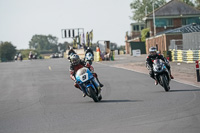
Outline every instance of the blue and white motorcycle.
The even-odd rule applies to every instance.
[[[79,85],[81,89],[87,96],[92,98],[95,101],[93,102],[97,102],[101,101],[102,98],[101,93],[101,88],[98,82],[89,69],[85,67],[84,67],[80,69],[79,69],[76,74],[75,77],[76,77],[76,81]]]
[[[93,53],[88,52],[85,56],[85,62],[90,64],[91,66],[94,59],[93,55],[91,54]]]

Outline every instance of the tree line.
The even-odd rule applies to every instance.
[[[37,53],[38,56],[40,56],[40,54],[45,54],[61,52],[59,50],[65,51],[70,48],[69,47],[69,46],[73,46],[73,42],[70,42],[70,43],[66,41],[62,43],[58,43],[58,39],[56,36],[48,35],[33,35],[28,45],[29,47],[29,49],[25,49],[17,50],[15,46],[10,42],[0,42],[0,61],[4,62],[8,61],[12,61],[17,53],[21,53],[23,58],[28,58],[29,52],[32,51],[33,53]],[[122,48],[124,48],[123,46],[119,46],[115,43],[112,43],[111,41],[111,46],[112,50],[118,50],[116,49],[125,50]],[[97,43],[93,43],[91,47],[95,52],[97,44]]]
[[[25,49],[17,50],[15,46],[10,42],[6,41],[7,42],[0,42],[0,60],[1,62],[12,61],[17,53],[21,53],[23,58],[28,58],[29,52],[32,51],[33,53],[37,53],[39,57],[40,54],[53,53],[59,52],[58,49],[59,46],[61,51],[62,50],[64,51],[68,48],[70,47],[68,46],[73,44],[71,43],[66,42],[62,43],[58,43],[58,38],[54,36],[50,35],[33,35],[30,41],[29,42],[28,47],[29,45],[29,49]]]

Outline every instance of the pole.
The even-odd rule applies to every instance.
[[[197,59],[196,64],[196,70],[197,78],[197,82],[200,82],[199,67],[199,61]]]
[[[147,16],[147,5],[145,8],[145,16]]]
[[[154,4],[155,3],[152,3],[153,9],[153,16],[154,28],[154,37],[156,34],[156,30],[155,17]]]

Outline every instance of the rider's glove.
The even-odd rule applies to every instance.
[[[146,64],[146,66],[149,71],[153,69],[149,64]]]
[[[93,74],[94,72],[94,68],[92,67],[90,67],[90,70]]]

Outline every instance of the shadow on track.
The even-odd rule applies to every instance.
[[[142,102],[144,100],[103,100],[99,103],[118,103],[131,102]]]
[[[196,92],[200,91],[200,89],[190,89],[192,90],[188,89],[186,90],[171,90],[168,92]]]

